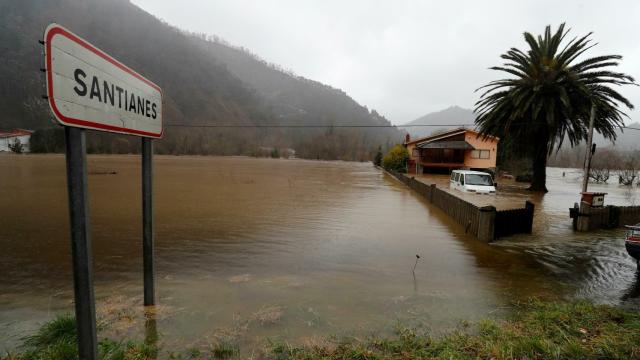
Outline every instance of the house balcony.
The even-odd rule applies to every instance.
[[[423,167],[438,168],[458,168],[463,167],[465,166],[464,162],[459,162],[455,161],[451,162],[436,162],[427,160],[427,161],[420,160],[419,165]]]

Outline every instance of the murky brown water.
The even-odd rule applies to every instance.
[[[608,303],[634,302],[638,292],[635,265],[624,250],[622,229],[574,235],[568,215],[580,185],[577,173],[561,177],[562,170],[550,169],[549,194],[532,198],[537,205],[534,236],[515,236],[490,246],[465,235],[464,230],[391,177],[365,163],[202,157],[156,157],[157,286],[160,305],[157,326],[163,343],[200,344],[228,338],[249,350],[271,337],[305,344],[331,334],[359,336],[390,331],[398,323],[438,331],[457,326],[459,321],[504,314],[511,300],[533,296],[580,297]],[[0,349],[11,349],[27,334],[57,313],[73,311],[64,156],[20,156],[2,155],[0,159]],[[140,167],[138,156],[90,156],[91,171],[116,170],[116,175],[89,175],[97,304],[100,312],[127,314],[128,322],[113,324],[111,334],[143,336],[144,327],[134,320],[142,314]],[[610,204],[640,202],[638,190],[628,191],[616,185],[604,186]],[[412,273],[416,253],[421,255],[414,280]],[[524,204],[522,194],[504,193]]]

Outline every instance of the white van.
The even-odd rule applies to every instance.
[[[450,184],[450,188],[462,191],[476,193],[492,194],[496,192],[495,184],[490,174],[478,171],[460,170],[455,170],[451,172]]]

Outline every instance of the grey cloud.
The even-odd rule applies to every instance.
[[[600,44],[591,51],[592,55],[614,53],[625,56],[620,70],[640,78],[640,28],[634,23],[640,14],[640,2],[634,1],[419,1],[405,0],[383,1],[329,1],[271,0],[208,1],[132,0],[137,5],[171,24],[190,31],[218,35],[234,45],[244,47],[266,60],[291,70],[295,73],[342,89],[363,105],[376,109],[397,124],[405,123],[426,113],[454,105],[471,108],[479,96],[473,90],[499,75],[486,68],[500,63],[499,55],[512,46],[523,47],[522,32],[541,33],[547,24],[555,26],[565,21],[576,36],[594,31],[593,39]],[[621,91],[640,107],[640,88],[626,88]],[[640,121],[638,110],[629,113],[635,121]]]

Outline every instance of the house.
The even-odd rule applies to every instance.
[[[22,152],[29,152],[29,145],[31,134],[34,132],[32,131],[21,129],[14,129],[7,131],[0,131],[0,152],[8,152],[12,151],[10,147],[19,142],[22,146]]]
[[[465,128],[459,128],[441,133],[413,140],[408,135],[404,144],[409,152],[408,173],[449,173],[455,169],[486,170],[495,171],[499,138],[491,136],[479,136],[477,131]]]

